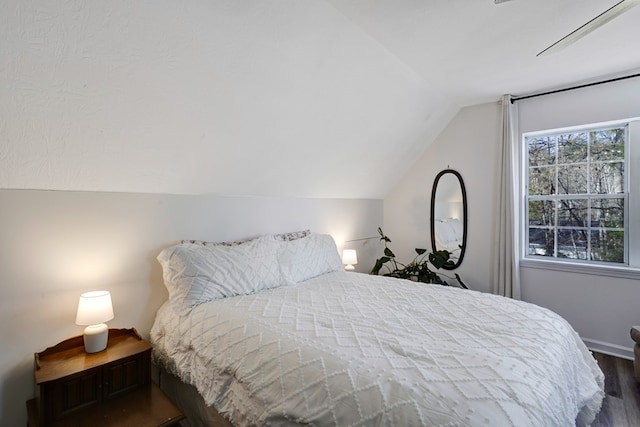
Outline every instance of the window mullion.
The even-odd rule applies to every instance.
[[[525,159],[526,174],[525,193],[526,245],[525,257],[543,256],[547,259],[564,259],[572,262],[629,263],[629,247],[630,207],[628,186],[630,181],[628,124],[617,123],[591,128],[573,128],[546,134],[540,132],[522,135],[527,148]],[[624,152],[620,147],[625,144]]]

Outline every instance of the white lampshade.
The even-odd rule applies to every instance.
[[[353,270],[356,268],[352,265],[357,264],[357,253],[355,249],[344,249],[343,252],[342,259],[342,263],[346,265],[345,268],[347,270]]]
[[[76,324],[85,326],[99,324],[113,319],[114,315],[112,305],[111,296],[108,291],[94,291],[84,293],[80,296],[77,313]]]
[[[101,351],[105,349],[108,341],[108,327],[103,323],[114,318],[111,296],[108,291],[94,291],[81,294],[79,301],[76,319],[76,324],[88,326],[84,331],[84,337],[85,351],[88,353],[93,353]]]

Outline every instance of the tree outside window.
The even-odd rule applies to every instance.
[[[528,257],[539,257],[596,262],[626,263],[625,233],[625,206],[628,198],[625,174],[625,159],[629,125],[619,125],[613,127],[583,130],[578,132],[565,132],[546,135],[524,136],[527,150],[526,205]]]

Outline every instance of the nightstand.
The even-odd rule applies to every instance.
[[[151,346],[139,336],[135,329],[110,329],[107,348],[101,352],[89,354],[84,351],[83,337],[79,336],[68,339],[35,355],[35,379],[39,389],[39,396],[27,402],[29,427],[98,426],[168,426],[176,424],[184,417],[179,410],[150,379],[150,358]]]

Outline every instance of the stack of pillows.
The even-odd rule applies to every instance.
[[[265,289],[294,284],[334,271],[341,271],[343,267],[335,242],[330,235],[312,233],[308,230],[298,232],[263,236],[244,242],[220,242],[186,241],[163,250],[157,258],[163,269],[163,277],[172,307],[178,314],[185,315],[194,307],[205,302],[232,296],[255,293]]]

